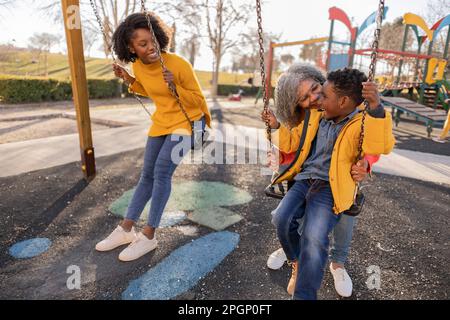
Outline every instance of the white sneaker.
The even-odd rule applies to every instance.
[[[333,276],[334,280],[335,289],[340,296],[345,297],[350,297],[352,293],[352,281],[346,270],[344,268],[340,268],[334,269],[333,268],[330,263],[330,270]]]
[[[157,247],[157,241],[155,237],[151,240],[147,238],[144,234],[140,232],[135,240],[125,249],[121,252],[119,256],[119,260],[124,261],[132,261],[137,259],[141,257],[149,252],[153,250]]]
[[[269,269],[276,270],[280,269],[287,260],[287,258],[283,248],[280,248],[273,252],[269,257],[267,261],[267,266]]]
[[[440,143],[446,143],[447,141],[446,139],[442,139],[438,137],[436,138],[432,138],[433,141]]]
[[[136,237],[136,233],[134,227],[132,227],[131,231],[127,232],[119,225],[108,237],[98,243],[95,248],[98,251],[109,251],[114,249],[120,246],[131,243]]]

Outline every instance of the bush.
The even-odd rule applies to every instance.
[[[120,97],[121,93],[120,90],[121,84],[118,80],[114,79],[108,80],[92,79],[88,79],[88,85],[89,97],[92,99],[104,99],[109,98]]]
[[[0,101],[6,103],[20,103],[72,100],[72,93],[71,82],[62,80],[34,78],[8,77],[4,76],[0,78]],[[120,97],[121,93],[120,90],[121,86],[118,79],[105,80],[101,79],[88,79],[88,85],[89,97],[92,99],[100,99]]]

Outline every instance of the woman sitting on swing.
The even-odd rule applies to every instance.
[[[305,64],[294,64],[281,76],[278,82],[276,93],[276,117],[271,111],[268,118],[263,114],[261,119],[270,121],[271,126],[278,127],[278,118],[287,128],[294,128],[301,124],[305,109],[320,108],[320,98],[322,86],[325,81],[325,77],[318,69],[311,65]],[[355,217],[347,215],[343,215],[332,232],[332,243],[330,251],[330,270],[333,276],[336,291],[340,296],[347,297],[351,296],[352,292],[352,282],[350,277],[345,269],[345,264],[349,253],[355,222]],[[352,178],[357,182],[362,182],[370,171],[373,164],[378,160],[379,156],[366,155],[363,160],[352,166],[351,171]],[[268,268],[275,270],[280,269],[287,259],[282,247],[272,253],[267,262]],[[282,169],[294,161],[295,153],[285,154],[280,152],[280,169]],[[293,275],[292,279],[289,283],[287,290],[291,296],[293,293],[297,269],[297,265],[292,263],[293,271]],[[305,92],[310,88],[314,88],[310,94],[310,98],[303,101],[298,101],[297,96],[305,96]],[[301,234],[303,229],[303,219],[299,223],[299,234]]]
[[[118,258],[122,261],[131,261],[137,259],[156,248],[157,242],[155,235],[155,231],[158,227],[165,207],[170,196],[172,175],[182,158],[190,149],[194,143],[191,121],[200,121],[203,131],[205,124],[210,127],[211,116],[197,78],[191,65],[183,58],[175,54],[166,51],[169,43],[169,30],[155,14],[149,14],[150,21],[156,39],[153,38],[146,15],[142,13],[137,13],[129,16],[119,25],[112,38],[114,51],[120,60],[126,63],[132,63],[134,77],[117,64],[113,65],[114,74],[129,84],[130,90],[144,96],[150,97],[154,101],[156,109],[152,117],[152,124],[149,130],[141,176],[131,201],[128,207],[126,217],[107,238],[95,245],[98,251],[108,251],[126,244],[131,244],[121,252]],[[142,232],[136,233],[134,226],[141,215],[146,203],[152,199],[147,225],[143,228]],[[183,147],[180,153],[172,154],[175,146],[188,140],[188,145]],[[169,89],[170,84],[175,85],[182,107]],[[160,62],[160,53],[167,69],[162,70]],[[155,48],[154,40],[158,43],[161,51]]]
[[[319,71],[299,65],[290,68],[280,80],[278,86],[277,104],[280,112],[289,115],[286,119],[296,130],[296,125],[303,126],[302,113],[304,108],[322,108],[327,100],[323,121],[319,113],[315,113],[308,144],[304,145],[308,148],[300,159],[296,160],[293,169],[281,175],[283,180],[290,175],[295,178],[294,189],[287,193],[275,211],[273,221],[277,228],[277,233],[288,258],[292,263],[293,271],[288,287],[288,292],[296,298],[303,299],[315,299],[323,272],[317,271],[322,269],[326,260],[327,234],[340,219],[337,214],[345,211],[349,204],[352,183],[349,178],[359,181],[357,168],[349,162],[353,148],[341,143],[333,147],[341,127],[353,117],[356,119],[350,122],[357,124],[359,117],[355,108],[364,98],[370,100],[370,121],[385,125],[384,132],[381,128],[379,135],[384,133],[387,143],[376,145],[377,137],[375,130],[371,129],[370,143],[365,145],[369,150],[387,154],[392,148],[393,140],[389,125],[389,119],[385,116],[383,108],[379,103],[376,87],[370,83],[360,84],[367,78],[357,70],[347,69],[332,73],[328,77],[326,97],[321,85],[324,80]],[[275,132],[284,134],[279,136],[280,150],[292,152],[298,144],[298,136],[285,128],[281,130],[280,125],[272,112],[262,113],[262,119],[269,124],[272,129],[280,129]],[[350,243],[353,226],[352,220],[336,241],[344,243],[343,261],[332,262],[343,267]],[[335,154],[335,150],[340,150],[339,175],[343,180],[347,179],[348,184],[337,181],[340,190],[336,192],[336,184],[330,176],[336,176],[335,168],[330,167],[331,154]],[[303,187],[310,190],[310,184],[321,188],[316,189],[304,199],[296,196],[299,192],[303,194]],[[329,203],[316,206],[313,202],[320,198],[326,198]],[[346,196],[348,201],[341,210],[337,205],[333,206],[333,202],[338,204]],[[318,250],[316,241],[309,242],[320,234],[322,244]],[[341,85],[346,91],[337,100],[335,90],[341,90]],[[356,132],[347,131],[345,140],[350,141],[348,136],[354,136]],[[351,280],[350,287],[345,288],[345,296],[351,294]],[[298,274],[299,261],[303,265],[302,274]],[[304,259],[313,253],[315,259]],[[333,196],[331,196],[330,185],[334,186]],[[331,269],[334,276],[336,272],[334,265]],[[302,239],[301,251],[299,254],[299,244]],[[309,204],[305,214],[305,202]],[[295,284],[300,277],[300,286]],[[344,119],[337,122],[332,122],[340,118]],[[320,129],[316,129],[320,121]],[[298,221],[299,218],[307,223]],[[354,125],[353,130],[359,128]],[[362,90],[357,88],[365,86]],[[352,145],[356,142],[351,140]],[[345,172],[348,167],[349,173]]]

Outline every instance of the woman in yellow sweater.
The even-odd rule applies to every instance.
[[[125,69],[117,65],[113,66],[115,74],[129,84],[129,89],[141,95],[150,97],[156,105],[156,111],[152,116],[152,124],[149,130],[141,176],[132,199],[128,207],[126,218],[120,224],[108,237],[96,245],[97,251],[108,251],[125,244],[132,243],[120,253],[119,259],[123,261],[132,261],[155,249],[157,245],[155,230],[159,225],[161,217],[170,195],[172,175],[182,158],[191,147],[193,143],[191,125],[184,115],[180,106],[169,90],[169,82],[174,84],[182,105],[188,116],[190,121],[197,122],[194,127],[210,125],[211,118],[204,96],[192,67],[185,59],[177,55],[166,51],[169,43],[169,33],[167,28],[161,20],[155,15],[150,15],[150,21],[161,50],[161,54],[166,66],[166,70],[161,69],[159,52],[154,46],[151,34],[145,14],[137,13],[129,16],[119,26],[113,36],[113,48],[120,60],[126,63],[132,63],[134,77],[127,73]],[[135,233],[134,225],[139,218],[146,204],[151,198],[152,201],[147,224],[141,232]],[[175,152],[174,148],[181,143],[188,141],[188,145],[184,144],[180,152]]]

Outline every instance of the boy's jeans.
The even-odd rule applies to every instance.
[[[333,213],[333,198],[330,185],[327,181],[319,180],[302,180],[296,181],[274,212],[272,222],[276,227],[278,237],[288,259],[300,261],[300,265],[297,277],[294,299],[317,299],[317,292],[320,287],[323,278],[325,266],[327,261],[329,241],[328,236],[338,222],[341,216]],[[297,220],[304,217],[301,237],[298,232],[299,224]]]
[[[356,217],[342,214],[341,218],[334,228],[332,232],[331,244],[329,258],[331,262],[337,263],[345,265],[349,252],[352,239],[355,222]],[[301,236],[303,231],[303,227],[304,217],[302,219],[298,219],[299,227],[298,231]]]

